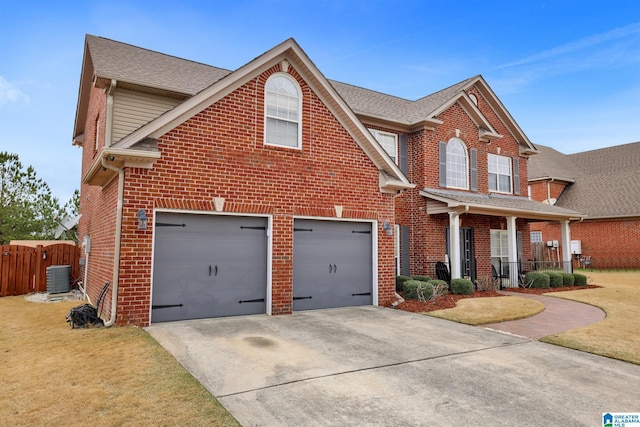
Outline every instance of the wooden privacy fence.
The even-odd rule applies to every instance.
[[[47,292],[47,285],[46,268],[53,265],[70,265],[71,281],[76,280],[80,273],[79,262],[81,251],[79,247],[67,244],[54,244],[46,246],[40,245],[33,247],[15,245],[8,245],[0,246],[0,297],[21,295],[33,292]]]

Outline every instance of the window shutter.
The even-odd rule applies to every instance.
[[[519,165],[519,158],[515,157],[513,159],[513,182],[514,188],[513,193],[517,195],[521,194],[520,193],[520,186]]]
[[[399,145],[398,149],[399,155],[398,164],[401,170],[404,174],[408,176],[408,163],[407,154],[408,150],[407,145],[407,134],[399,134]]]
[[[410,275],[410,245],[409,226],[402,226],[401,224],[400,229],[401,233],[400,240],[401,253],[400,254],[400,271],[401,275],[408,276]]]
[[[470,148],[470,181],[471,191],[476,192],[478,191],[478,184],[477,161],[477,150],[474,148]]]
[[[439,144],[439,187],[446,187],[446,149],[447,143],[440,141]]]

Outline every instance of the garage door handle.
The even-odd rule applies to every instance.
[[[214,276],[217,276],[218,272],[218,268],[217,264],[213,270],[212,269],[212,267],[213,266],[209,265],[209,276],[211,276],[212,275],[212,270],[213,272],[214,272]]]
[[[335,274],[337,270],[337,268],[336,264],[329,264],[329,272],[330,274],[334,273]]]
[[[335,263],[333,266],[333,273],[335,274],[337,271],[337,266]]]

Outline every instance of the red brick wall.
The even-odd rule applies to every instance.
[[[91,236],[91,249],[88,256],[83,255],[86,263],[81,273],[81,278],[85,279],[85,267],[87,274],[85,283],[90,300],[95,304],[99,293],[105,282],[111,282],[113,277],[117,191],[117,178],[104,188],[81,184],[80,191],[80,211],[82,215],[78,227],[79,240],[81,243],[86,235]],[[106,106],[106,96],[104,90],[93,87],[90,92],[90,101],[88,107],[82,156],[82,176],[84,177],[98,152],[104,145]],[[110,313],[111,303],[111,291],[104,298],[104,308],[106,313]],[[97,133],[99,145],[97,151],[95,137]],[[96,124],[100,125],[96,133]]]
[[[226,198],[225,211],[232,212],[269,214],[273,216],[272,313],[277,314],[290,313],[292,308],[292,289],[293,217],[298,216],[335,217],[334,205],[343,205],[343,218],[378,220],[378,283],[379,305],[386,305],[394,299],[394,276],[393,237],[381,231],[382,220],[394,221],[394,198],[379,191],[378,170],[291,66],[288,71],[300,84],[303,93],[302,150],[267,146],[263,144],[264,103],[263,90],[267,77],[280,69],[277,65],[159,138],[158,146],[162,156],[151,170],[133,168],[127,170],[124,196],[118,324],[148,325],[150,312],[152,241],[153,223],[146,232],[137,230],[136,212],[143,207],[149,215],[156,208],[172,208],[213,211],[212,198],[220,197]]]
[[[469,117],[463,108],[456,103],[436,117],[444,122],[433,130],[422,130],[408,135],[408,152],[409,178],[411,182],[417,184],[417,188],[407,192],[396,201],[396,219],[400,225],[410,225],[411,247],[410,254],[411,274],[427,274],[431,271],[433,262],[443,260],[446,251],[445,244],[445,230],[449,225],[449,218],[447,214],[426,215],[426,199],[418,194],[422,188],[439,188],[439,141],[446,141],[457,136],[464,141],[468,150],[475,147],[478,157],[478,193],[488,194],[488,153],[519,158],[520,196],[527,196],[527,157],[519,155],[519,145],[486,101],[481,93],[475,87],[470,89],[468,93],[474,93],[478,99],[478,107],[495,128],[504,137],[488,143],[480,141],[478,135],[478,127]],[[490,258],[490,228],[501,229],[503,223],[507,227],[504,218],[475,215],[462,215],[463,227],[474,227],[474,246],[477,262],[478,276],[491,275]],[[517,230],[522,232],[524,259],[530,259],[529,231],[528,225],[525,220],[517,219]]]
[[[529,184],[531,191],[531,199],[542,202],[550,197],[553,198],[558,199],[566,186],[564,183],[556,182],[536,181]]]
[[[631,219],[629,220],[591,220],[571,223],[571,240],[581,240],[582,255],[591,256],[592,268],[640,268],[640,220]],[[558,223],[533,223],[530,229],[542,232],[543,241],[554,240],[561,241],[561,231]],[[579,267],[577,262],[574,258],[574,267]],[[560,257],[562,260],[562,253],[560,249]]]

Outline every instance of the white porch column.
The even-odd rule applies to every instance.
[[[570,227],[570,223],[567,219],[567,221],[561,221],[561,239],[562,255],[564,270],[565,273],[571,273],[571,246]]]
[[[509,273],[510,286],[514,287],[518,287],[518,268],[517,261],[518,263],[517,252],[517,244],[516,221],[516,217],[505,217],[507,225],[508,243],[508,251]]]
[[[459,214],[456,212],[449,212],[450,222],[449,254],[451,267],[451,278],[460,278],[461,276],[460,266],[461,262],[460,257],[460,237]]]

